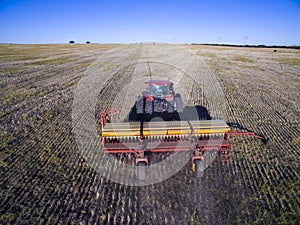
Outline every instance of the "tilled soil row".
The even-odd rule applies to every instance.
[[[256,76],[248,75],[255,74],[249,67],[246,74],[238,65],[226,65],[221,72],[211,67],[209,56],[198,56],[181,46],[148,46],[131,45],[98,52],[96,50],[67,52],[73,61],[55,65],[37,65],[15,74],[7,70],[11,64],[1,71],[4,75],[1,92],[1,113],[0,184],[0,221],[7,224],[213,224],[269,224],[286,220],[291,224],[296,224],[299,207],[299,200],[297,187],[299,160],[299,131],[297,127],[299,120],[296,102],[298,96],[294,85],[285,86],[296,79],[297,68],[285,66],[282,73],[275,73],[274,66],[269,64],[271,57],[255,66],[268,70]],[[97,101],[92,105],[95,116],[91,120],[98,122],[99,114],[104,108],[113,107],[122,109],[120,115],[113,120],[120,122],[127,119],[137,97],[144,88],[144,82],[152,78],[169,78],[175,82],[175,88],[183,97],[187,107],[185,117],[191,114],[194,106],[203,106],[211,118],[223,118],[239,127],[248,129],[264,135],[271,140],[271,147],[267,148],[261,141],[243,137],[235,139],[230,162],[224,165],[214,159],[202,178],[195,178],[192,173],[190,163],[173,176],[163,182],[143,187],[133,187],[112,182],[94,170],[80,152],[73,129],[76,122],[82,128],[82,132],[89,131],[88,122],[84,120],[84,113],[73,118],[71,115],[74,110],[74,97],[81,80],[91,76],[98,85],[96,89],[90,82],[90,90],[81,93],[98,92]],[[275,88],[271,84],[260,82],[273,78],[283,81]],[[154,155],[152,161],[159,161],[168,155]],[[16,81],[16,85],[7,86],[7,78]],[[286,87],[289,95],[281,94]],[[51,60],[62,58],[54,54]],[[288,74],[290,80],[285,79],[282,74]],[[256,57],[256,53],[250,53],[249,57]],[[225,57],[229,54],[225,51],[221,55]],[[18,95],[11,95],[14,91],[19,91]],[[92,147],[94,143],[89,143],[86,147]],[[249,63],[244,63],[248,66],[254,66]],[[258,57],[266,57],[262,54]]]
[[[207,63],[215,67],[218,72],[218,77],[225,93],[228,112],[228,122],[232,123],[240,130],[250,130],[265,136],[271,142],[265,146],[259,141],[255,141],[251,138],[236,138],[233,147],[231,164],[235,169],[230,173],[235,175],[235,183],[241,186],[242,193],[241,197],[246,204],[242,211],[238,213],[239,217],[251,223],[255,222],[265,224],[288,220],[290,224],[296,224],[299,200],[296,189],[299,178],[298,168],[299,164],[299,125],[299,115],[296,100],[299,95],[296,90],[299,82],[296,73],[296,66],[286,66],[278,68],[278,64],[273,57],[284,57],[279,55],[270,57],[271,54],[261,53],[260,57],[269,58],[265,61],[255,58],[260,53],[252,53],[250,59],[242,60],[248,62],[237,62],[227,65],[225,58],[230,58],[236,51],[229,52],[223,51],[222,58],[214,54],[220,60],[216,62],[214,58],[206,58]],[[256,220],[241,216],[246,213],[250,213]],[[246,51],[238,54],[246,55]],[[248,200],[242,196],[249,196]]]
[[[198,223],[200,222],[213,224],[218,221],[222,221],[222,218],[219,218],[212,209],[216,203],[214,195],[209,190],[209,180],[203,182],[194,178],[190,169],[192,165],[187,165],[180,173],[164,182],[146,187],[142,187],[133,189],[135,193],[138,206],[137,213],[139,223],[143,224],[147,224],[151,221],[159,224]],[[136,97],[134,97],[134,101],[125,97],[131,90],[124,91],[118,98],[118,92],[122,91],[124,86],[128,85],[133,89],[135,93],[141,93],[142,88],[129,84],[140,80],[145,81],[151,79],[165,79],[172,72],[176,81],[176,73],[182,82],[174,83],[186,92],[181,93],[187,107],[202,106],[203,102],[207,102],[202,92],[200,83],[195,82],[194,78],[186,73],[175,68],[169,63],[165,63],[159,58],[154,61],[141,61],[126,67],[112,76],[105,84],[99,95],[97,105],[102,108],[108,108],[113,106],[120,109],[124,109],[124,105],[129,104],[133,109]],[[151,163],[157,162],[162,160],[168,154],[153,154],[150,158]],[[112,119],[119,122],[126,116],[127,110],[121,110],[121,116]],[[184,116],[188,118],[188,108]],[[113,97],[108,98],[105,96],[117,96],[115,100]],[[150,53],[145,53],[149,58]],[[186,100],[185,96],[188,96],[188,102]],[[190,87],[192,82],[193,88]],[[173,208],[174,204],[177,207]],[[191,189],[191,182],[193,184]]]

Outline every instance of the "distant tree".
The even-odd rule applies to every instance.
[[[275,50],[274,48],[273,52],[277,52],[276,48]]]
[[[73,40],[69,41],[69,44],[75,44],[75,42],[76,41]]]
[[[90,41],[86,41],[86,44],[91,44],[91,42]]]

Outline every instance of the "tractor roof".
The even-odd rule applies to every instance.
[[[172,85],[174,84],[170,81],[168,80],[151,80],[147,83],[150,85]]]

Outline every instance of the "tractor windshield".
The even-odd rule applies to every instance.
[[[169,95],[173,94],[173,89],[171,85],[166,85],[168,84],[163,85],[159,85],[153,84],[150,86],[150,94],[156,96],[162,96]]]

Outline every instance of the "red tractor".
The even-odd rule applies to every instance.
[[[136,114],[146,114],[151,115],[155,113],[166,113],[170,114],[179,113],[183,112],[183,103],[180,94],[174,92],[173,85],[172,81],[166,80],[151,80],[147,82],[148,86],[147,90],[142,92],[142,96],[139,97],[136,103]]]
[[[217,153],[219,154],[219,160],[223,163],[230,162],[231,146],[234,140],[233,136],[250,136],[261,139],[266,144],[268,140],[262,136],[248,130],[237,124],[227,124],[225,121],[216,119],[197,119],[181,117],[184,119],[177,119],[175,115],[183,112],[183,103],[180,95],[174,93],[173,87],[173,83],[168,80],[152,80],[147,82],[148,86],[147,91],[143,91],[142,95],[138,99],[135,106],[138,117],[139,123],[135,121],[119,122],[110,123],[110,118],[119,112],[119,110],[109,108],[101,113],[100,121],[101,125],[102,151],[109,154],[126,154],[129,159],[133,153],[137,170],[137,176],[139,180],[145,180],[147,172],[147,168],[151,161],[148,158],[150,153],[162,153],[185,152],[190,154],[192,169],[197,176],[202,176],[207,164],[211,163]],[[153,119],[157,116],[161,118],[161,114],[171,115],[170,121],[166,121],[163,115],[164,124],[159,120]]]

